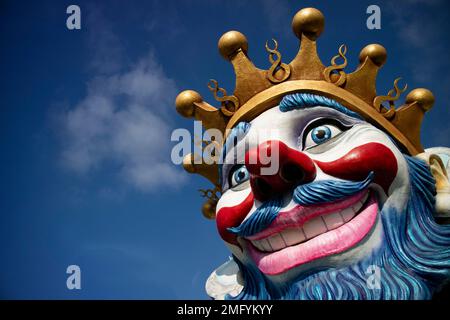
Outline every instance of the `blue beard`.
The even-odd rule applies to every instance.
[[[291,282],[282,285],[272,283],[253,265],[244,265],[234,256],[234,260],[238,263],[244,279],[244,287],[241,293],[235,297],[227,296],[227,299],[300,299],[305,300],[316,299],[320,300],[337,299],[430,299],[436,291],[440,289],[450,277],[450,225],[438,225],[433,218],[435,195],[435,182],[426,164],[420,160],[405,155],[408,165],[411,189],[405,212],[399,212],[396,208],[385,205],[380,214],[384,231],[384,238],[380,247],[369,256],[351,266],[321,270],[313,270]],[[370,275],[366,272],[373,266],[378,266],[380,271],[379,288],[369,288],[367,280]]]

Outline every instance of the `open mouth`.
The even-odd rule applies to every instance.
[[[378,205],[375,195],[367,189],[337,202],[312,206],[303,206],[299,205],[288,211],[281,212],[268,228],[250,237],[245,238],[251,256],[257,266],[264,274],[273,275],[282,273],[294,267],[334,254],[342,252],[354,246],[368,234],[374,225],[378,211]]]

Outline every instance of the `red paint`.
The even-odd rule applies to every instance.
[[[396,158],[392,151],[384,145],[379,143],[367,143],[353,149],[339,159],[329,162],[315,161],[322,171],[332,176],[346,180],[359,181],[364,180],[372,170],[375,173],[374,182],[380,185],[387,194],[390,186],[397,174],[398,167]]]
[[[316,168],[313,161],[305,154],[289,147],[281,141],[275,140],[270,140],[264,142],[247,152],[245,158],[245,164],[251,176],[250,182],[253,193],[256,199],[263,202],[277,195],[285,193],[301,184],[312,182],[316,175]],[[271,175],[264,174],[263,168],[272,168],[277,170]],[[260,187],[263,182],[266,188]],[[285,173],[289,173],[288,177]]]
[[[375,175],[374,182],[378,184],[384,189],[387,195],[390,186],[397,174],[398,167],[396,158],[392,151],[387,147],[379,143],[367,143],[353,149],[339,159],[329,162],[314,161],[321,170],[329,175],[346,180],[357,181],[362,181],[373,171]],[[294,185],[282,180],[278,172],[273,176],[261,176],[278,192],[288,192],[298,184],[310,182],[315,178],[316,172],[313,161],[306,154],[289,148],[283,142],[277,142],[280,149],[280,164],[291,163],[299,165],[305,172],[305,179],[301,182]],[[218,231],[223,240],[232,244],[239,245],[237,241],[237,236],[229,232],[227,228],[239,226],[250,211],[253,205],[257,190],[252,185],[252,191],[242,203],[232,207],[224,207],[219,210],[217,214],[216,220]],[[246,154],[246,165],[252,176],[257,174],[256,170],[262,167],[261,163],[253,165],[247,163],[248,158]],[[274,141],[259,145],[263,148],[268,148]],[[252,150],[248,152],[258,152]]]
[[[232,207],[224,207],[219,210],[216,217],[216,223],[218,231],[223,240],[229,243],[234,244],[240,246],[236,240],[237,236],[229,232],[227,229],[233,227],[239,226],[244,219],[250,211],[253,205],[254,201],[254,197],[251,192],[244,201],[237,205]]]

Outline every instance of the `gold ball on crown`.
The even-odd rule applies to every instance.
[[[372,44],[368,45],[362,49],[359,55],[359,59],[360,63],[363,63],[366,59],[366,57],[369,57],[376,66],[381,67],[386,61],[387,57],[387,53],[386,49],[382,46],[378,44]]]
[[[248,42],[246,37],[241,33],[237,31],[230,31],[226,33],[219,39],[218,46],[220,54],[227,60],[230,60],[230,57],[240,49],[245,53],[247,53],[248,47]]]
[[[189,118],[194,116],[195,108],[194,102],[195,103],[199,103],[203,101],[203,100],[200,94],[195,91],[191,90],[185,90],[178,95],[175,102],[177,112],[184,116],[185,117]]]
[[[299,38],[301,38],[301,34],[305,34],[307,36],[311,39],[317,39],[324,30],[325,19],[322,13],[318,10],[314,8],[304,8],[297,12],[293,18],[292,23],[292,28],[295,34]]]

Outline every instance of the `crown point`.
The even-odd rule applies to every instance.
[[[185,90],[178,95],[175,102],[176,108],[178,112],[178,113],[187,118],[193,117],[194,115],[195,106],[194,103],[198,103],[203,101],[202,97],[201,96],[198,92],[191,90]]]
[[[248,47],[248,42],[246,36],[241,33],[237,31],[229,31],[222,35],[223,36],[219,39],[218,46],[220,54],[227,60],[231,60],[230,58],[240,49],[245,53],[247,53]]]
[[[435,101],[433,93],[429,90],[424,88],[419,88],[412,90],[406,97],[406,103],[409,104],[416,102],[424,111],[427,111],[431,109]]]
[[[360,63],[362,63],[365,61],[366,57],[370,58],[374,64],[380,67],[386,62],[387,57],[387,53],[386,49],[382,46],[378,44],[370,44],[363,48],[360,53],[359,58]]]
[[[209,200],[205,202],[202,207],[202,212],[204,216],[208,219],[214,219],[216,215],[216,202],[217,201]]]
[[[313,8],[304,8],[297,12],[294,17],[292,21],[292,28],[296,36],[300,39],[302,34],[304,34],[313,41],[318,38],[324,29],[325,19],[321,11],[317,9]]]

